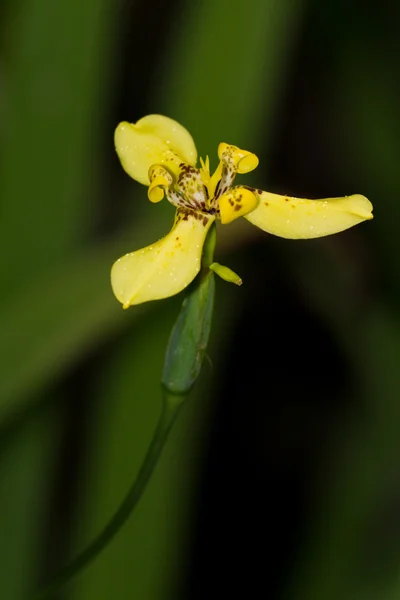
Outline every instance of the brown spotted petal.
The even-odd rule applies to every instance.
[[[242,216],[246,215],[252,211],[257,207],[258,201],[257,195],[247,188],[238,186],[233,188],[232,188],[222,195],[219,199],[219,206],[221,222],[222,224],[226,224]]]

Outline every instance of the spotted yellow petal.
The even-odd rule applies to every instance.
[[[134,179],[145,185],[149,185],[149,169],[154,163],[163,164],[176,173],[179,164],[184,162],[194,166],[197,159],[197,151],[192,137],[184,127],[174,120],[161,115],[149,115],[132,124],[122,121],[115,130],[115,146],[122,165],[126,172]]]
[[[203,245],[208,231],[214,219],[201,214],[189,213],[178,210],[172,230],[163,238],[157,242],[140,250],[127,254],[115,262],[111,271],[111,283],[115,296],[123,304],[123,308],[149,301],[165,298],[176,294],[185,288],[195,277],[200,270]]]
[[[258,203],[258,199],[257,195],[248,189],[243,187],[238,186],[233,188],[232,188],[220,196],[219,203],[221,223],[226,224],[231,222],[236,219],[249,213],[254,210]]]
[[[258,157],[254,154],[248,151],[240,149],[236,146],[225,143],[220,143],[218,149],[218,156],[222,161],[232,165],[238,173],[243,174],[247,173],[257,168],[259,161]]]
[[[279,195],[267,192],[259,192],[259,203],[256,209],[245,216],[250,222],[267,232],[283,238],[302,239],[322,237],[342,231],[360,223],[365,220],[372,219],[372,203],[365,197],[358,194],[344,197],[315,200],[302,199]]]

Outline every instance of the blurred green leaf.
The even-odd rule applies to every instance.
[[[23,0],[19,2],[8,2],[2,15],[1,109],[2,123],[1,135],[0,196],[2,201],[0,246],[1,256],[2,307],[0,313],[1,347],[0,421],[12,422],[17,410],[48,400],[60,401],[61,397],[41,398],[35,394],[44,382],[55,381],[77,347],[87,344],[88,336],[96,327],[100,329],[108,313],[106,295],[92,303],[90,295],[97,275],[82,271],[82,266],[101,268],[102,263],[92,257],[74,261],[70,258],[92,235],[96,198],[94,185],[99,166],[92,159],[99,135],[99,128],[93,131],[105,104],[103,69],[110,57],[110,37],[116,5],[106,0],[61,3],[44,0]],[[1,501],[0,596],[5,599],[24,599],[37,574],[46,514],[46,495],[54,466],[53,457],[57,450],[58,414],[55,407],[32,417],[14,421],[20,428],[12,430],[15,438],[3,437],[0,467]],[[94,311],[79,312],[84,303]]]
[[[1,444],[0,473],[1,492],[0,497],[0,527],[1,533],[0,556],[0,598],[16,600],[26,600],[28,593],[32,591],[37,575],[37,564],[36,560],[41,544],[37,541],[41,539],[43,523],[47,517],[47,502],[48,480],[54,466],[53,454],[60,430],[59,411],[53,409],[42,412],[25,422],[16,435],[6,444]]]
[[[175,36],[168,55],[164,59],[165,86],[159,85],[165,91],[160,100],[162,111],[184,124],[192,134],[201,156],[209,154],[212,165],[216,156],[218,144],[223,141],[249,149],[261,143],[267,147],[272,130],[273,119],[284,80],[285,66],[290,53],[301,13],[302,0],[287,0],[283,2],[275,0],[249,0],[244,6],[242,0],[231,0],[228,7],[225,1],[209,0],[194,4],[187,2],[175,24]]]
[[[108,284],[111,258],[118,256],[115,245],[110,243],[99,247],[60,264],[55,268],[41,274],[27,286],[23,294],[18,296],[3,311],[0,317],[2,336],[0,351],[0,361],[3,369],[0,384],[0,419],[4,419],[11,413],[18,410],[35,398],[34,392],[50,382],[57,380],[61,372],[86,351],[123,323],[123,312],[113,296]]]
[[[8,257],[2,263],[2,308],[0,315],[2,376],[0,386],[0,420],[21,401],[23,394],[33,394],[43,382],[57,379],[61,369],[80,348],[88,347],[90,334],[100,340],[102,326],[106,327],[107,319],[116,320],[120,317],[107,287],[109,263],[112,255],[95,249],[80,256],[77,251],[84,239],[90,237],[96,198],[94,183],[99,172],[98,165],[91,157],[98,141],[99,129],[92,131],[100,117],[106,97],[101,87],[108,82],[102,74],[111,57],[110,46],[116,5],[104,0],[94,0],[83,4],[75,0],[64,5],[43,0],[25,0],[19,3],[8,3],[3,82],[4,131],[1,139],[3,159],[0,164],[0,192],[3,202],[0,243],[3,257]]]
[[[2,267],[3,296],[14,297],[17,290],[24,290],[28,278],[34,278],[41,269],[55,264],[86,238],[90,232],[96,200],[94,185],[99,166],[92,159],[99,135],[96,125],[104,105],[103,72],[110,59],[110,36],[116,5],[108,0],[93,0],[83,3],[76,0],[63,4],[46,0],[24,0],[17,3],[11,3],[7,16],[5,55],[2,74],[5,127],[2,139],[3,157],[0,167],[0,194],[7,208],[2,212],[0,246],[2,255],[11,257]]]

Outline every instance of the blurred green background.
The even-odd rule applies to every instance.
[[[131,484],[151,437],[162,405],[159,383],[166,343],[181,301],[179,297],[122,311],[111,292],[108,273],[115,258],[160,238],[172,224],[173,210],[166,202],[155,206],[146,201],[146,190],[124,174],[113,149],[113,130],[120,120],[134,121],[151,112],[166,114],[189,128],[203,157],[208,153],[214,167],[218,142],[226,141],[259,154],[260,166],[247,182],[270,191],[317,198],[362,193],[374,203],[375,220],[328,239],[294,242],[267,236],[243,220],[220,229],[216,258],[236,270],[245,280],[241,289],[219,281],[211,342],[200,380],[175,429],[147,491],[132,519],[108,548],[81,576],[51,597],[64,600],[146,600],[260,597],[289,600],[400,599],[400,235],[399,105],[400,5],[386,0],[371,5],[360,0],[216,0],[153,2],[138,0],[5,0],[0,7],[0,198],[1,292],[0,333],[0,599],[24,600],[83,547],[103,527]]]

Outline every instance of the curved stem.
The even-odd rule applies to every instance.
[[[100,554],[103,549],[107,546],[129,518],[136,505],[140,499],[155,468],[184,399],[184,396],[176,396],[165,392],[164,397],[163,409],[146,455],[136,479],[121,504],[108,523],[98,536],[77,556],[52,579],[34,595],[35,599],[42,598],[74,577]]]
[[[37,599],[43,598],[74,577],[102,552],[126,522],[140,499],[156,466],[180,408],[191,390],[200,372],[210,333],[215,288],[213,272],[208,269],[212,262],[216,238],[215,222],[209,230],[203,251],[202,270],[184,301],[180,312],[171,333],[167,348],[162,379],[163,397],[163,409],[152,440],[137,477],[120,506],[100,534],[74,559],[33,596]]]

